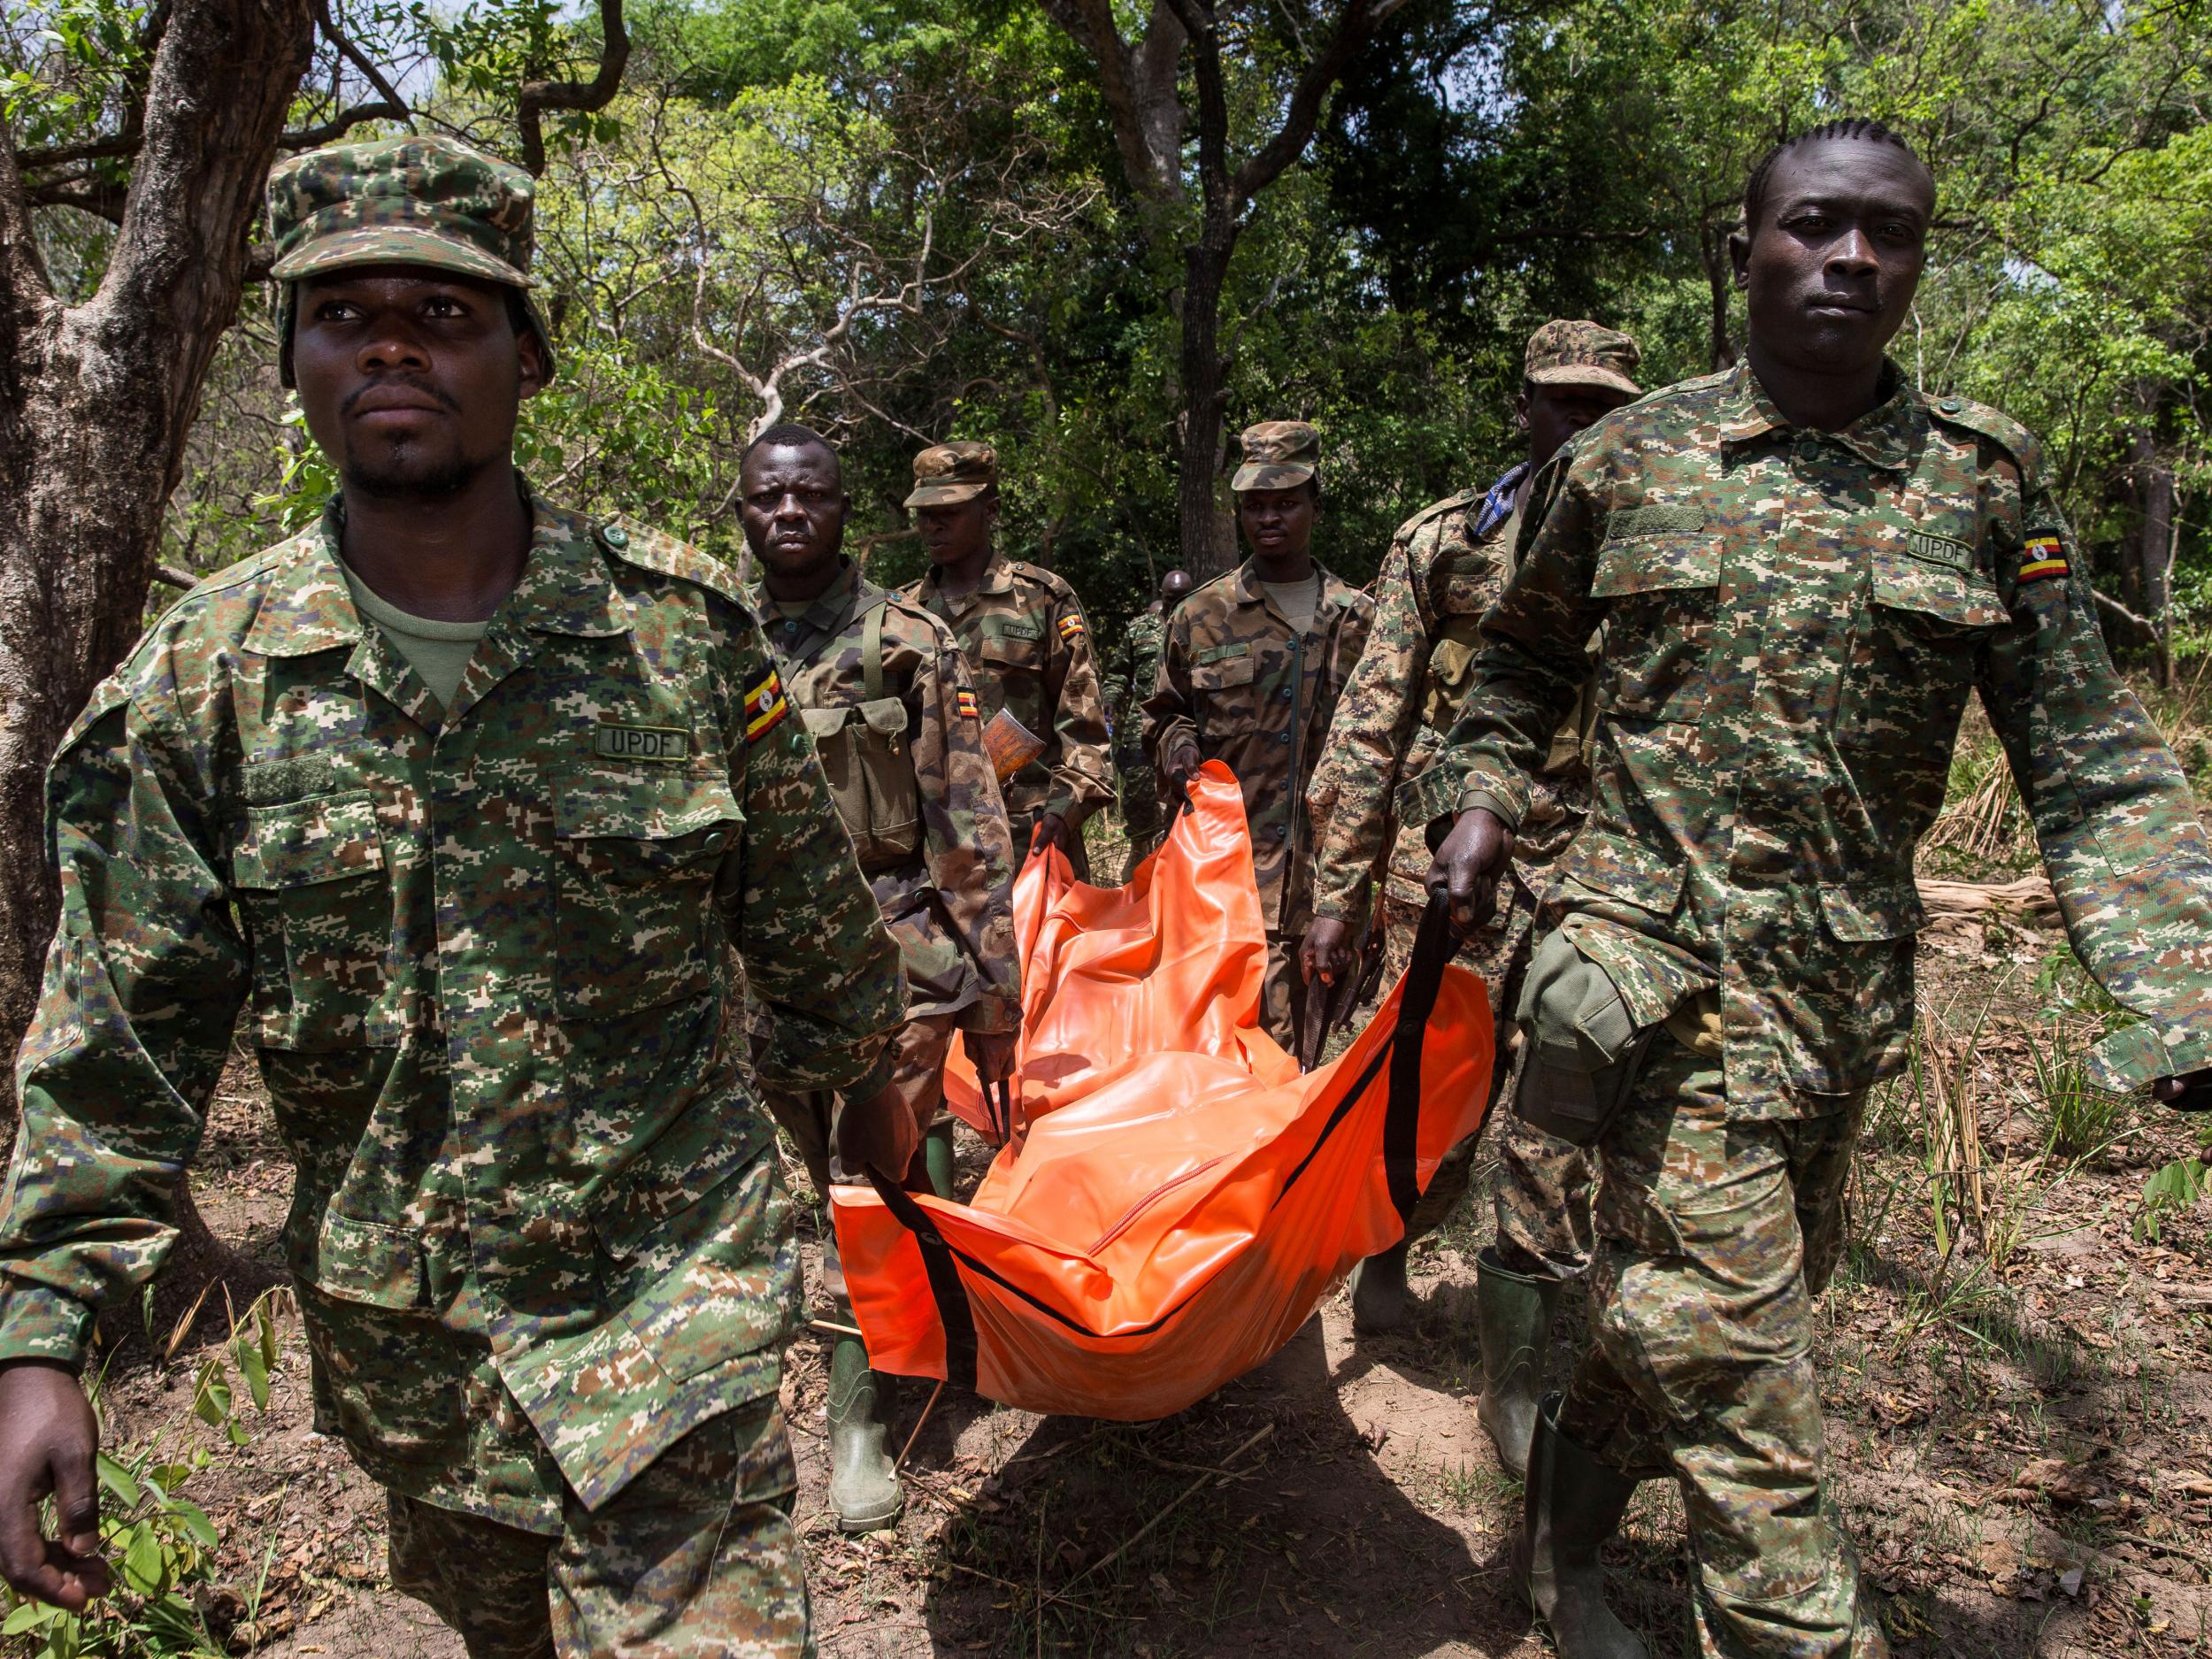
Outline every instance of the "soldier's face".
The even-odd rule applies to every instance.
[[[520,400],[539,391],[545,379],[535,334],[514,328],[504,288],[420,267],[371,265],[302,281],[291,347],[294,374],[308,428],[352,490],[388,498],[435,498],[457,494],[486,465],[510,455]]]
[[[1238,518],[1240,527],[1254,552],[1263,559],[1294,557],[1310,551],[1315,513],[1315,495],[1309,483],[1289,488],[1246,490],[1238,495]]]
[[[772,572],[792,578],[807,574],[838,558],[849,500],[842,488],[839,459],[825,447],[771,445],[754,450],[741,468],[741,523],[750,550]]]
[[[957,504],[922,506],[915,510],[917,527],[928,557],[938,565],[956,565],[987,553],[998,505],[997,501],[979,496]]]
[[[1876,363],[1908,314],[1924,264],[1927,233],[1934,205],[1933,182],[1924,167],[1893,144],[1861,140],[1825,140],[1785,152],[1772,172],[1758,223],[1732,245],[1738,283],[1746,290],[1750,335],[1774,362],[1809,373],[1832,374],[1862,371]]]
[[[1632,401],[1627,395],[1613,388],[1589,385],[1539,383],[1532,385],[1523,397],[1521,415],[1529,434],[1529,461],[1540,467],[1572,437],[1594,424],[1609,411]]]

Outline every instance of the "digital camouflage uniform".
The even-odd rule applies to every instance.
[[[1362,926],[1371,889],[1379,886],[1388,986],[1404,972],[1425,902],[1425,879],[1432,858],[1421,825],[1395,826],[1393,789],[1426,770],[1470,681],[1480,618],[1496,600],[1510,571],[1513,500],[1528,468],[1519,464],[1485,491],[1463,492],[1424,509],[1398,530],[1373,587],[1374,623],[1329,728],[1326,752],[1307,792],[1317,832],[1313,913]],[[1510,1022],[1527,959],[1537,898],[1550,866],[1579,826],[1588,797],[1580,718],[1569,717],[1535,785],[1527,833],[1517,839],[1512,878],[1499,886],[1497,921],[1463,944],[1456,959],[1484,977],[1501,1032]],[[1492,1118],[1500,1167],[1492,1196],[1498,1233],[1514,1271],[1567,1279],[1583,1271],[1589,1249],[1587,1163],[1580,1151],[1508,1113]],[[1479,1141],[1472,1136],[1447,1156],[1409,1221],[1408,1238],[1419,1238],[1447,1217],[1466,1190]],[[1493,1076],[1493,1101],[1505,1090],[1512,1069],[1502,1055]]]
[[[1114,800],[1106,716],[1099,672],[1085,614],[1074,589],[1056,572],[994,552],[975,590],[957,597],[946,592],[933,569],[899,595],[949,623],[966,659],[986,723],[1004,708],[1045,745],[1043,753],[1005,782],[1002,795],[1021,856],[1038,818],[1056,812],[1067,822],[1078,876],[1088,879],[1080,832],[1083,820]],[[908,504],[964,500],[996,482],[996,456],[989,445],[965,442],[935,446],[915,458],[916,489]]]
[[[1400,795],[1408,823],[1486,803],[1518,821],[1536,769],[1586,672],[1582,642],[1604,624],[1590,819],[1564,857],[1545,919],[1606,973],[1639,1027],[1663,1023],[1624,1111],[1602,1135],[1594,1285],[1596,1335],[1560,1410],[1560,1432],[1626,1473],[1671,1471],[1681,1484],[1701,1580],[1694,1617],[1706,1655],[1881,1653],[1870,1618],[1854,1627],[1855,1571],[1847,1541],[1823,1509],[1811,1302],[1837,1260],[1839,1199],[1866,1091],[1903,1063],[1914,1020],[1915,848],[1940,807],[1963,703],[1977,690],[2008,756],[2077,953],[2118,1003],[2142,1018],[2093,1051],[2094,1074],[2109,1086],[2201,1068],[2212,1058],[2212,864],[2185,778],[2111,664],[2036,441],[1999,413],[1956,397],[1930,402],[1887,370],[1882,405],[1841,433],[1792,429],[1743,365],[1657,393],[1586,432],[1540,479],[1518,573],[1486,623],[1475,686],[1442,758]]]
[[[941,1104],[942,1068],[956,1031],[1010,1034],[1020,1025],[1019,972],[1010,907],[1015,859],[1006,814],[980,735],[979,705],[956,641],[938,618],[872,585],[850,564],[799,618],[763,611],[790,702],[814,738],[847,829],[902,958],[911,1000],[897,1038],[895,1084],[926,1131]],[[801,1148],[819,1194],[828,1189],[827,1101],[768,1091],[768,1105]]]
[[[1115,761],[1119,780],[1123,821],[1129,842],[1127,872],[1133,874],[1137,864],[1156,847],[1164,832],[1158,779],[1141,746],[1141,709],[1153,687],[1164,643],[1167,621],[1164,610],[1156,603],[1131,620],[1111,660],[1104,682],[1104,701],[1113,740]]]
[[[810,1650],[790,1451],[777,1404],[781,1348],[798,1309],[799,1260],[769,1122],[749,1092],[726,1021],[733,948],[778,1022],[761,1075],[783,1088],[879,1089],[906,993],[897,956],[754,618],[723,566],[653,531],[588,520],[534,497],[529,557],[446,708],[353,604],[340,562],[342,511],[187,594],[95,694],[52,765],[48,817],[64,910],[17,1072],[23,1117],[0,1218],[0,1357],[81,1362],[94,1310],[150,1279],[173,1242],[173,1200],[242,1012],[297,1175],[283,1244],[319,1371],[350,1455],[391,1493],[394,1578],[458,1618],[474,1655],[787,1655]],[[346,213],[314,209],[304,182],[349,170],[370,212],[420,206],[380,189],[527,192],[527,177],[443,141],[403,141],[303,157],[272,185],[280,278],[320,269],[314,237]],[[464,209],[344,256],[434,265],[451,235],[486,232]],[[473,1564],[462,1608],[435,1589],[456,1554]],[[526,259],[526,219],[488,237]]]
[[[1364,645],[1375,605],[1366,595],[1314,562],[1320,591],[1310,633],[1294,633],[1250,561],[1191,590],[1169,620],[1155,686],[1143,709],[1143,752],[1164,776],[1169,753],[1185,737],[1194,743],[1202,760],[1223,760],[1238,779],[1247,817],[1269,954],[1261,1013],[1263,1028],[1294,1055],[1304,1011],[1297,950],[1312,915],[1313,844],[1306,788],[1322,756],[1338,701]],[[1235,490],[1292,488],[1311,477],[1319,436],[1306,422],[1265,422],[1244,434],[1244,464],[1231,480]]]

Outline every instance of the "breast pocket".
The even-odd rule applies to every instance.
[[[803,713],[835,802],[863,869],[871,872],[908,863],[921,850],[923,837],[918,788],[913,767],[908,709],[900,698],[882,698],[851,705],[807,709]]]
[[[395,1045],[400,1034],[392,961],[396,927],[392,887],[371,792],[361,790],[248,809],[244,833],[233,857],[233,886],[253,943],[255,1015],[257,1041],[265,1048],[323,1049]]]
[[[1849,749],[1881,748],[1901,757],[1942,749],[1945,757],[1976,675],[1982,649],[2010,619],[1991,580],[1978,566],[1971,546],[1917,534],[1907,540],[1878,541],[1868,549],[1866,602],[1854,621],[1850,650],[1839,695],[1837,741]]]
[[[1048,726],[1043,707],[1047,649],[1041,626],[990,618],[1002,623],[999,628],[987,627],[977,644],[977,666],[999,687],[999,702],[1036,735],[1048,736]]]
[[[565,1018],[611,1018],[704,995],[717,983],[712,886],[741,828],[742,814],[726,778],[657,771],[631,774],[596,772],[555,780],[558,937],[555,973],[557,1010]]]
[[[1604,657],[1600,705],[1609,713],[1629,718],[1689,722],[1701,718],[1710,691],[1721,559],[1718,541],[1702,531],[1609,539],[1601,549],[1590,593],[1606,604]]]
[[[1257,695],[1257,659],[1246,649],[1210,659],[1202,652],[1189,672],[1194,697],[1194,717],[1202,740],[1248,730],[1253,726]]]

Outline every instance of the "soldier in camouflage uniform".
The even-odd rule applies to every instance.
[[[1376,582],[1377,619],[1330,729],[1328,751],[1308,793],[1315,821],[1326,826],[1317,849],[1313,924],[1304,941],[1305,970],[1332,982],[1353,968],[1351,943],[1374,887],[1386,935],[1387,979],[1402,973],[1422,910],[1430,853],[1418,824],[1393,834],[1392,793],[1398,782],[1421,775],[1458,709],[1478,645],[1478,626],[1511,573],[1512,541],[1534,472],[1573,434],[1637,396],[1638,347],[1628,336],[1583,320],[1555,320],[1528,340],[1516,417],[1528,435],[1527,455],[1485,491],[1466,491],[1425,508],[1399,530]],[[1508,1114],[1495,1119],[1499,1171],[1493,1195],[1498,1241],[1478,1257],[1478,1303],[1486,1376],[1478,1414],[1516,1476],[1525,1470],[1558,1286],[1583,1271],[1588,1249],[1588,1175],[1581,1152]],[[1580,823],[1588,800],[1583,744],[1591,705],[1586,694],[1560,730],[1538,778],[1496,921],[1462,946],[1459,961],[1484,976],[1501,1025],[1511,1017],[1527,958],[1537,893]],[[1386,1331],[1403,1317],[1407,1245],[1448,1216],[1465,1189],[1478,1141],[1471,1137],[1445,1158],[1409,1224],[1407,1241],[1361,1265],[1353,1284],[1356,1325]],[[1494,1100],[1503,1093],[1511,1068],[1501,1063],[1493,1076]]]
[[[1164,836],[1164,824],[1156,776],[1141,748],[1141,705],[1152,688],[1164,641],[1167,617],[1194,585],[1187,571],[1171,569],[1162,578],[1156,597],[1131,622],[1111,659],[1104,682],[1104,697],[1119,780],[1123,820],[1129,844],[1123,878],[1125,883]]]
[[[1887,1651],[1824,1493],[1812,1303],[1841,1253],[1840,1199],[1866,1093],[1903,1063],[1914,1022],[1915,847],[1939,808],[1965,699],[1977,691],[2007,751],[2078,953],[2118,1003],[2140,1018],[2092,1053],[2095,1075],[2194,1107],[2212,1090],[2212,861],[2184,776],[2107,657],[2088,583],[2036,440],[1993,409],[1921,394],[1883,353],[1911,305],[1935,197],[1927,170],[1886,128],[1855,120],[1782,144],[1751,177],[1734,253],[1750,326],[1745,362],[1617,411],[1560,454],[1537,481],[1515,577],[1486,622],[1471,691],[1437,762],[1400,794],[1404,822],[1458,815],[1431,872],[1464,926],[1485,911],[1554,734],[1587,675],[1584,643],[1603,625],[1590,818],[1561,862],[1520,1009],[1531,1047],[1516,1109],[1598,1148],[1594,1347],[1536,1434],[1517,1564],[1564,1659],[1623,1659],[1646,1651],[1606,1609],[1598,1554],[1639,1479],[1670,1473],[1681,1486],[1695,1560],[1694,1630],[1705,1655],[1871,1655]]]
[[[834,449],[805,426],[775,426],[754,440],[741,465],[742,530],[764,573],[761,613],[793,706],[813,737],[848,833],[902,956],[912,1000],[896,1039],[894,1085],[912,1113],[922,1147],[904,1177],[908,1187],[952,1195],[952,1121],[937,1119],[946,1058],[957,1031],[986,1088],[1010,1077],[1020,1018],[1019,973],[1011,911],[1013,845],[997,783],[980,737],[979,707],[956,642],[939,618],[872,586],[841,551],[849,503]],[[900,1508],[900,1489],[883,1443],[894,1384],[870,1370],[862,1340],[840,1334],[833,1344],[828,1404],[832,1505],[848,1532],[886,1526]],[[800,1148],[819,1195],[828,1193],[830,1097],[770,1089],[765,1102]],[[833,1234],[825,1238],[825,1270],[838,1325],[853,1325]],[[773,1017],[763,1010],[754,1041],[772,1048]]]
[[[1297,1054],[1306,1013],[1298,948],[1310,917],[1312,837],[1305,798],[1340,695],[1361,653],[1374,611],[1372,601],[1313,560],[1310,547],[1318,501],[1319,434],[1305,421],[1269,421],[1241,434],[1242,462],[1232,479],[1240,528],[1254,550],[1241,566],[1196,588],[1171,617],[1154,689],[1144,708],[1143,749],[1178,795],[1204,760],[1223,759],[1238,778],[1248,818],[1269,952],[1261,1024],[1286,1049]]]
[[[52,767],[50,826],[64,910],[17,1073],[24,1118],[0,1216],[0,1562],[19,1590],[68,1604],[104,1587],[88,1471],[96,1431],[76,1381],[96,1309],[150,1279],[174,1240],[173,1202],[242,1012],[297,1175],[284,1242],[305,1326],[351,1455],[389,1491],[392,1579],[461,1631],[472,1656],[788,1655],[812,1652],[779,1375],[800,1291],[790,1202],[726,1018],[733,948],[777,1025],[759,1073],[779,1087],[844,1092],[843,1157],[903,1169],[912,1122],[887,1082],[906,987],[893,943],[757,623],[724,566],[650,529],[573,514],[530,491],[510,458],[518,407],[551,367],[527,295],[533,183],[525,173],[440,138],[326,149],[286,162],[270,182],[276,278],[286,285],[281,364],[343,488],[314,527],[200,584],[159,621],[84,710]],[[38,1539],[34,1499],[52,1486],[63,1538]]]
[[[1057,844],[1083,880],[1090,879],[1081,826],[1090,813],[1113,802],[1109,733],[1096,658],[1084,612],[1074,589],[1056,572],[998,554],[991,540],[999,508],[996,452],[987,443],[960,442],[927,448],[914,458],[915,488],[907,499],[934,568],[899,595],[949,623],[968,663],[986,723],[1005,711],[1044,745],[1042,753],[1002,783],[1007,814],[1028,855]]]

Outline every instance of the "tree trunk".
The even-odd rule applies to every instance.
[[[1701,259],[1709,282],[1709,367],[1714,373],[1732,367],[1738,356],[1729,331],[1729,309],[1734,278],[1727,240],[1729,228],[1709,219],[1700,227]]]
[[[1235,222],[1225,213],[1210,213],[1200,234],[1187,249],[1179,367],[1182,384],[1183,414],[1179,477],[1179,541],[1186,566],[1201,583],[1229,569],[1234,563],[1233,531],[1225,538],[1216,494],[1222,453],[1228,365],[1219,347],[1219,308],[1236,237]]]
[[[2175,541],[2175,478],[2172,469],[2159,450],[2154,433],[2147,426],[2138,433],[2133,442],[2141,512],[2135,550],[2142,598],[2142,612],[2156,628],[2155,664],[2158,685],[2170,689],[2174,682],[2170,627],[2170,565]]]
[[[35,1002],[42,962],[59,910],[43,833],[43,772],[68,726],[139,634],[166,498],[176,482],[205,370],[241,297],[247,244],[287,110],[309,58],[314,19],[309,0],[179,0],[150,74],[145,135],[104,280],[92,299],[71,308],[51,296],[36,250],[12,151],[0,134],[0,1050],[12,1061]],[[13,1114],[12,1065],[0,1092],[0,1113]]]

